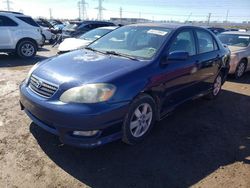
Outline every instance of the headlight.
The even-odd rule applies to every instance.
[[[39,63],[36,63],[30,70],[25,80],[26,85],[27,84],[29,80],[31,75],[38,66]]]
[[[94,103],[103,102],[108,100],[114,95],[116,88],[116,87],[110,84],[96,83],[98,84],[87,84],[79,87],[75,87],[70,89],[66,91],[61,95],[60,100],[61,101],[65,103],[71,103],[69,102],[78,103]]]

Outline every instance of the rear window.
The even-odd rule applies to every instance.
[[[246,35],[234,34],[220,34],[218,37],[224,45],[225,44],[231,46],[243,47],[247,47],[250,43],[250,35]]]
[[[30,25],[35,27],[39,27],[39,25],[30,17],[17,17],[17,18]]]

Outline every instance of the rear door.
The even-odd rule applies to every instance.
[[[197,60],[196,64],[197,70],[195,74],[194,81],[197,82],[196,86],[196,90],[200,92],[206,91],[206,90],[210,89],[211,85],[214,81],[217,75],[220,63],[220,59],[222,59],[222,58],[219,51],[218,45],[216,41],[213,36],[208,31],[201,29],[195,29],[196,43],[197,41],[198,51]]]
[[[14,42],[15,36],[15,31],[17,30],[18,24],[16,22],[9,18],[5,16],[1,16],[0,14],[0,49],[13,49],[15,46]]]

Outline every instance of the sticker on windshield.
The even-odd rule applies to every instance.
[[[250,36],[240,36],[237,38],[242,39],[249,39],[250,37]]]
[[[158,30],[151,29],[147,31],[147,33],[152,34],[163,36],[164,36],[169,32]]]

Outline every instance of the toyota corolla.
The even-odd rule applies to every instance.
[[[143,140],[150,132],[155,122],[160,120],[179,105],[189,100],[204,96],[215,98],[219,93],[228,73],[229,68],[230,54],[229,50],[223,46],[213,33],[203,28],[190,26],[180,26],[160,24],[136,24],[122,27],[108,34],[91,44],[86,48],[48,59],[37,64],[31,69],[26,79],[20,86],[20,101],[21,107],[36,125],[58,136],[62,143],[82,147],[95,147],[119,139],[129,144],[135,144]]]

